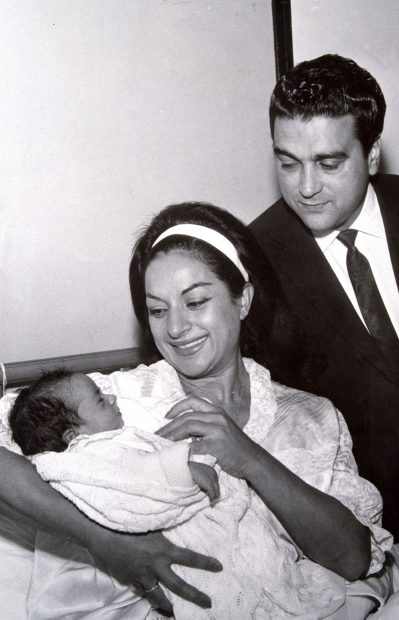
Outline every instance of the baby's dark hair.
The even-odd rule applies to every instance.
[[[17,396],[9,416],[9,423],[13,439],[20,447],[24,455],[32,455],[46,451],[52,451],[61,452],[65,450],[68,444],[64,437],[65,433],[79,424],[79,417],[77,411],[72,409],[59,395],[60,384],[71,379],[74,372],[62,368],[43,373],[41,377],[31,385],[22,389]]]

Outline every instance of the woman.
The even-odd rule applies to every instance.
[[[123,399],[156,397],[164,402],[166,415],[172,402],[179,400],[167,416],[182,414],[160,433],[173,439],[188,436],[199,438],[192,448],[199,453],[213,453],[223,471],[221,477],[231,475],[246,481],[251,488],[251,509],[243,515],[251,526],[253,515],[264,522],[264,539],[268,541],[265,562],[273,556],[273,563],[260,567],[260,580],[268,569],[263,602],[269,614],[260,617],[287,617],[288,611],[282,608],[285,595],[290,592],[292,610],[301,605],[300,595],[304,592],[307,605],[311,603],[311,592],[314,587],[318,604],[321,583],[341,588],[344,579],[354,580],[381,567],[385,551],[390,545],[390,536],[376,525],[381,509],[379,495],[372,486],[358,478],[350,450],[350,439],[342,418],[327,401],[273,384],[266,370],[251,360],[243,359],[240,352],[264,362],[263,341],[269,359],[284,350],[284,331],[288,325],[273,275],[259,258],[258,249],[246,228],[231,215],[208,205],[188,203],[167,208],[157,216],[138,242],[132,260],[130,272],[134,306],[139,320],[149,329],[164,360],[152,366],[121,374],[115,387],[113,378],[103,377],[102,382]],[[176,552],[174,560],[163,553],[149,556],[143,541],[147,553],[145,569],[139,566],[134,582],[142,585],[152,602],[166,606],[158,580],[194,600],[193,590],[171,572],[170,563],[194,564]],[[120,552],[122,535],[100,534],[94,525],[90,526],[69,507],[54,525],[62,536],[67,527],[76,540],[86,545],[101,564],[108,552],[115,572],[114,542]],[[19,495],[13,506],[21,511],[29,494],[20,490],[21,476],[15,476]],[[42,505],[36,506],[34,516],[40,524],[49,520]],[[26,483],[32,482],[36,505],[38,483],[28,465]],[[285,577],[283,597],[275,574],[277,562]],[[58,495],[43,485],[40,498]],[[365,609],[358,606],[354,618],[366,617]],[[362,582],[362,594],[373,597],[373,592]],[[190,230],[172,228],[182,223],[190,225]],[[196,570],[191,581],[197,584],[200,573]],[[288,580],[292,575],[301,578],[293,584]],[[208,600],[196,598],[205,608]],[[251,547],[256,550],[257,531]],[[163,539],[155,538],[162,551]],[[303,617],[323,617],[319,608],[316,615]],[[129,556],[129,538],[124,537]],[[81,534],[77,534],[78,523],[82,525]],[[25,513],[32,515],[31,504]],[[359,593],[355,582],[352,592]]]
[[[161,436],[175,440],[191,437],[197,440],[193,447],[196,453],[213,455],[224,472],[247,482],[253,493],[253,505],[273,530],[271,536],[281,556],[287,552],[287,539],[291,550],[283,560],[295,564],[306,557],[313,561],[309,573],[321,566],[349,581],[354,581],[380,568],[383,561],[382,551],[391,547],[389,534],[376,526],[381,512],[380,498],[374,487],[358,477],[352,454],[349,433],[341,415],[326,400],[272,383],[267,371],[255,362],[269,359],[278,371],[288,337],[284,330],[289,328],[283,302],[273,273],[246,227],[229,213],[204,203],[184,203],[166,208],[155,218],[136,244],[130,268],[130,283],[133,303],[137,317],[154,342],[164,361],[153,366],[154,381],[164,381],[165,396],[181,387],[187,397],[174,405],[166,417],[174,420],[158,432]],[[278,617],[283,612],[276,599],[270,617]],[[352,609],[351,618],[366,616],[361,603],[357,613]],[[242,353],[252,359],[242,359]]]

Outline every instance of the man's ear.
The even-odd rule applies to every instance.
[[[371,148],[368,157],[368,166],[370,175],[374,175],[378,172],[380,160],[381,152],[381,140],[379,137],[374,143]]]
[[[69,429],[68,429],[65,431],[64,431],[62,436],[65,443],[69,445],[69,444],[77,435],[78,434],[73,427]]]
[[[248,314],[250,309],[254,293],[253,285],[248,281],[244,286],[241,294],[240,305],[240,320],[244,320]]]

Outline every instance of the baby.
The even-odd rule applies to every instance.
[[[68,448],[76,451],[81,437],[125,428],[124,423],[114,395],[102,393],[93,380],[84,374],[59,369],[44,374],[32,385],[23,389],[17,397],[9,416],[9,422],[13,440],[18,444],[24,455],[29,457],[46,452],[63,452]],[[155,461],[159,461],[159,454],[155,460],[152,456],[156,451],[173,452],[176,447],[176,452],[181,458],[174,464],[172,477],[176,477],[176,470],[181,469],[179,483],[183,486],[197,484],[208,496],[211,502],[215,501],[219,495],[218,479],[215,470],[207,464],[190,460],[190,446],[186,443],[165,442],[160,438],[148,433],[130,427],[124,432],[116,433],[120,440],[125,435],[129,435],[129,441],[136,440],[130,448],[137,457],[141,481],[155,474]],[[37,465],[47,462],[45,458],[37,458],[32,459]],[[160,458],[165,467],[168,476],[167,466],[170,462],[170,458]],[[116,435],[101,436],[103,440]],[[163,523],[164,528],[173,523]],[[157,482],[166,482],[160,474],[161,479]],[[142,414],[148,416],[148,410]],[[210,462],[215,460],[209,457]]]

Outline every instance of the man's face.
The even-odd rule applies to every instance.
[[[283,197],[287,203],[315,236],[321,236],[335,230],[343,229],[352,223],[361,209],[367,189],[369,175],[377,173],[380,150],[380,144],[377,140],[366,158],[360,142],[355,136],[355,121],[352,114],[337,118],[315,117],[308,121],[301,119],[276,118],[274,128],[274,149],[277,177]]]

